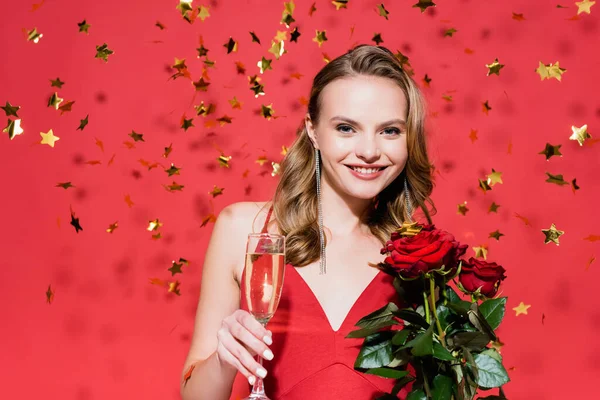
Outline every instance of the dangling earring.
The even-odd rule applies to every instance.
[[[404,185],[404,191],[405,197],[406,211],[408,216],[408,220],[409,222],[413,222],[412,217],[412,206],[410,198],[410,193],[408,187],[407,179],[405,174]]]
[[[315,157],[316,163],[315,167],[316,171],[317,196],[318,200],[318,217],[320,240],[320,249],[321,253],[320,266],[320,275],[324,274],[326,273],[325,252],[325,243],[323,229],[323,223],[322,206],[321,199],[320,176],[320,154],[319,150],[315,147]]]

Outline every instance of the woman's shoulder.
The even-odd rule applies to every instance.
[[[269,209],[272,204],[272,201],[255,202],[256,201],[239,201],[241,202],[232,203],[225,207],[222,212],[229,213],[237,220],[240,222],[239,228],[248,229],[247,233],[254,232],[260,232],[266,220]]]

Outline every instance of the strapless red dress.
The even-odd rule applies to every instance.
[[[268,373],[264,381],[266,394],[273,400],[371,400],[391,391],[394,384],[394,380],[363,373],[354,369],[354,364],[364,339],[344,338],[348,333],[359,328],[355,326],[359,319],[392,301],[397,301],[397,296],[392,284],[393,278],[385,273],[380,271],[355,302],[338,331],[333,330],[326,315],[312,291],[292,264],[287,264],[285,268],[284,283],[279,305],[275,314],[266,327],[273,332],[273,343],[270,347],[275,355],[273,360],[263,360]],[[241,385],[238,379],[246,379],[238,373],[231,400],[241,399],[247,396],[251,387],[247,384]],[[407,394],[407,386],[397,396],[403,400]],[[271,207],[262,231],[264,233],[272,211]],[[244,293],[242,293],[242,308],[247,310],[244,300]]]

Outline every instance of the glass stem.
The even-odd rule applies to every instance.
[[[265,395],[263,380],[260,376],[256,376],[256,379],[251,392],[252,395]],[[257,361],[262,367],[263,365],[263,359],[259,354],[257,357]]]

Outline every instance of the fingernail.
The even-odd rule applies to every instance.
[[[258,374],[261,378],[265,378],[267,373],[267,371],[263,368],[259,367],[257,370],[257,376]]]
[[[263,340],[266,344],[271,345],[272,343],[272,338],[270,336],[266,335],[263,338]]]
[[[264,358],[269,359],[267,360],[272,360],[274,356],[271,350],[270,349],[266,349],[263,354]]]
[[[250,385],[254,385],[255,379],[256,378],[252,375],[251,374],[248,378],[248,380],[250,384]]]

